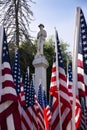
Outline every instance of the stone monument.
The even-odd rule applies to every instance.
[[[32,64],[33,64],[33,65],[35,68],[35,86],[36,94],[38,92],[38,88],[40,83],[41,83],[44,90],[47,91],[47,82],[46,69],[48,68],[49,64],[44,55],[43,48],[44,43],[47,36],[47,34],[45,30],[44,29],[43,30],[44,26],[45,25],[41,24],[38,26],[40,29],[40,30],[37,35],[37,52]]]

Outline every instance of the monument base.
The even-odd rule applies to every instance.
[[[42,86],[45,91],[47,92],[47,82],[46,69],[48,68],[49,64],[44,55],[36,55],[33,61],[33,63],[32,63],[35,68],[35,89],[37,94],[38,90],[38,88],[41,80],[41,82]]]

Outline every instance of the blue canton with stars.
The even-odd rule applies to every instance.
[[[61,48],[58,36],[58,32],[56,30],[56,39],[57,45],[58,57],[58,61],[59,67],[60,67],[64,68],[64,64],[61,51]]]
[[[85,20],[84,15],[81,9],[80,11],[80,35],[82,47],[83,60],[84,70],[87,75],[87,25]]]
[[[70,63],[68,66],[68,78],[71,83],[72,81],[72,67]]]
[[[42,85],[40,83],[38,91],[38,101],[41,107],[43,108],[43,103],[44,105],[43,100],[43,94]]]
[[[47,92],[43,91],[43,106],[46,107],[48,105],[47,100],[46,93]]]
[[[33,84],[31,83],[25,97],[26,99],[26,106],[25,104],[24,109],[28,109],[27,108],[34,105],[35,103],[35,90]]]
[[[32,80],[29,88],[29,102],[30,106],[33,106],[35,103],[35,90],[33,85],[33,81]]]
[[[20,70],[19,57],[19,53],[18,48],[15,55],[15,57],[14,62],[12,70],[13,75],[14,83],[16,87],[17,96],[18,94],[19,96],[19,94],[21,91],[20,87],[20,83],[21,75]]]
[[[25,81],[24,86],[25,98],[27,104],[29,97],[30,96],[27,96],[29,92],[29,85],[30,87],[29,78],[28,69],[27,69],[25,77]]]
[[[33,84],[33,82],[29,83],[29,78],[28,71],[27,69],[25,79],[25,83],[24,88],[25,94],[26,106],[25,104],[24,109],[26,109],[30,106],[33,106],[35,103],[35,90]]]
[[[5,28],[4,30],[3,35],[3,42],[2,49],[3,47],[2,52],[2,63],[6,62],[10,63],[9,51],[8,50],[7,40],[5,32]]]

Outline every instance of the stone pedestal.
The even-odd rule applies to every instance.
[[[42,86],[45,91],[47,92],[47,78],[46,69],[48,68],[49,64],[45,57],[46,56],[40,55],[39,55],[35,57],[33,61],[33,63],[32,63],[35,68],[35,89],[37,94],[38,90],[38,88],[41,80],[41,82]]]

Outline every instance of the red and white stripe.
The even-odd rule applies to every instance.
[[[21,115],[22,123],[22,129],[25,130],[45,130],[44,119],[44,115],[43,110],[37,100],[37,98],[35,95],[35,105],[31,107],[31,105],[28,109],[24,110],[23,108],[22,113],[22,117]]]
[[[38,126],[38,130],[44,130],[45,129],[44,118],[44,113],[43,109],[38,102],[36,95],[35,97],[36,109],[37,116]]]
[[[24,85],[22,82],[22,77],[20,80],[20,87],[21,91],[19,95],[19,99],[21,106],[24,106],[26,103],[25,98]]]
[[[54,61],[52,69],[51,83],[50,88],[50,93],[53,97],[52,112],[52,118],[51,125],[51,129],[58,130],[60,129],[60,118],[61,118],[62,129],[66,129],[65,130],[71,127],[71,112],[70,103],[68,99],[69,99],[68,91],[67,86],[65,74],[64,70],[61,68],[59,68],[59,90],[60,98],[60,102],[61,110],[60,108],[61,113],[61,117],[60,117],[59,112],[59,105],[58,101],[59,103],[58,96],[57,80],[55,79],[57,79],[56,74],[56,64]],[[51,91],[54,90],[53,92]]]
[[[37,116],[35,115],[37,115],[36,110],[36,106],[35,105],[33,106],[28,107],[25,111],[23,108],[21,117],[22,123],[22,130],[38,130]]]
[[[82,111],[81,105],[79,100],[78,96],[76,96],[76,100],[75,113],[75,122],[76,130],[78,128],[81,121]]]
[[[43,108],[44,110],[44,118],[45,130],[50,130],[51,117],[51,113],[49,105],[48,105]]]
[[[49,105],[47,105],[46,108],[46,113],[47,119],[50,125],[51,119],[51,113]]]
[[[53,62],[52,72],[51,79],[50,90],[50,94],[53,98],[52,109],[52,114],[51,125],[51,129],[57,130],[56,129],[57,125],[59,121],[59,115],[58,108],[59,110],[58,101],[58,90],[57,86],[56,73],[56,62]]]
[[[82,111],[80,102],[77,94],[76,95],[76,99],[75,112],[75,123],[76,129],[77,129],[80,123],[81,119]],[[73,104],[73,95],[72,90],[73,92],[72,87],[72,82],[71,81],[67,81],[68,83],[68,87],[70,99],[71,105]]]
[[[1,99],[0,102],[0,129],[3,130],[21,130],[21,126],[20,117],[18,109],[18,105],[16,92],[13,80],[11,69],[10,63],[4,60],[3,64],[2,61],[2,54],[3,56],[2,52],[3,48],[1,46],[0,55],[1,55],[0,60],[0,86],[1,93],[0,94]],[[2,36],[3,31],[4,29],[2,28],[4,27],[0,28],[0,36],[1,36],[3,37],[0,37],[0,44],[3,45],[4,35]],[[8,51],[5,56],[8,58]]]
[[[85,75],[83,65],[83,55],[79,53],[78,54],[78,58],[77,67],[78,65],[77,70],[78,82],[78,86],[79,94],[81,97],[85,97],[86,93],[85,94],[86,91],[85,90],[84,77]]]
[[[4,101],[10,100],[14,99],[12,100],[17,101],[17,97],[16,92],[14,85],[12,74],[10,64],[8,62],[4,62],[2,65],[2,70],[1,68],[2,72],[2,77],[1,75],[2,79],[2,92],[1,99],[2,103]]]
[[[81,122],[80,123],[79,130],[86,130],[87,128],[87,108],[84,108],[84,110],[82,112]]]
[[[51,80],[50,91],[52,87],[53,88],[56,88],[53,90],[57,90],[52,93],[56,92],[54,93],[56,94],[52,94],[53,98],[52,111],[52,124],[51,122],[52,128],[50,129],[59,130],[67,130],[71,128],[71,122],[72,112],[71,107],[69,94],[67,84],[67,80],[64,68],[63,67],[63,62],[61,52],[60,45],[58,37],[58,34],[56,30],[56,40],[55,53],[56,55],[54,57],[54,61],[52,69],[52,73]]]

